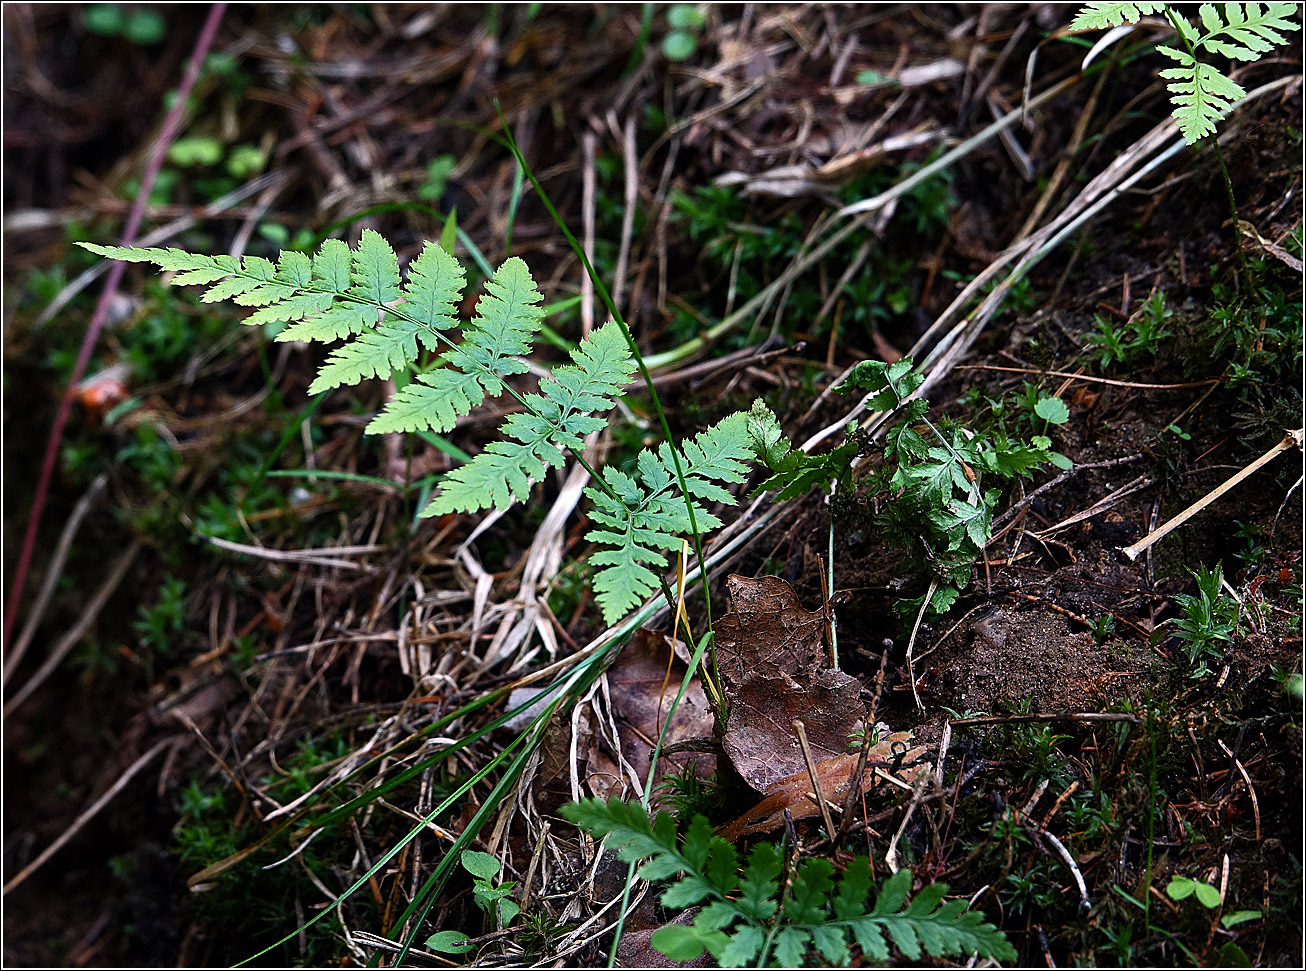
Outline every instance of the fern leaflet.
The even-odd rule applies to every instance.
[[[1085,4],[1069,27],[1074,31],[1111,28],[1123,25],[1137,23],[1141,17],[1161,11],[1167,4],[1161,2],[1094,2]]]
[[[606,837],[608,847],[626,862],[644,861],[638,877],[669,884],[659,902],[672,910],[704,903],[691,925],[670,924],[655,931],[650,943],[674,961],[691,961],[707,950],[721,967],[776,964],[787,967],[807,967],[809,950],[816,949],[830,964],[848,964],[854,941],[869,965],[884,965],[892,943],[908,960],[919,960],[923,952],[935,958],[976,954],[983,958],[1014,960],[1017,954],[1001,932],[976,912],[967,911],[965,900],[943,901],[948,886],[932,883],[909,900],[912,872],[904,868],[885,882],[870,909],[867,905],[873,882],[869,859],[856,857],[836,880],[834,864],[823,858],[806,859],[794,868],[788,894],[779,882],[783,863],[780,851],[768,842],[755,846],[741,875],[733,846],[712,834],[709,822],[697,816],[681,843],[670,815],[662,811],[652,823],[641,806],[612,797],[607,803],[593,798],[562,807],[561,815],[596,837]]]
[[[682,497],[675,487],[675,463],[669,445],[664,442],[656,452],[647,448],[637,456],[635,478],[611,466],[602,472],[603,487],[590,486],[585,493],[594,502],[590,518],[598,524],[585,538],[616,547],[597,552],[589,558],[592,566],[601,567],[593,582],[606,621],[612,622],[659,587],[659,576],[645,564],[664,564],[666,550],[679,549],[681,536],[692,531],[686,500],[694,503],[694,516],[701,534],[718,527],[721,522],[695,500],[703,499],[733,505],[734,497],[718,483],[743,481],[754,452],[746,433],[747,414],[736,412],[684,444],[681,462],[689,497]]]
[[[527,498],[531,480],[540,478],[550,467],[563,467],[564,449],[580,451],[584,436],[605,427],[606,422],[592,413],[608,410],[635,368],[618,325],[610,321],[583,341],[571,354],[575,365],[561,367],[540,383],[540,393],[525,395],[526,412],[510,415],[499,430],[516,441],[502,439],[492,442],[470,462],[451,471],[422,515],[431,516],[455,511],[474,512],[484,508],[507,508],[513,501]],[[508,326],[496,329],[494,342],[483,338],[469,348],[467,340],[451,357],[455,362],[490,361],[490,354],[514,350],[521,337]],[[488,312],[501,321],[520,320],[492,305]],[[494,365],[506,372],[510,366],[521,366],[516,360],[496,358]]]
[[[1216,53],[1237,61],[1252,62],[1287,40],[1280,31],[1297,31],[1299,27],[1289,19],[1298,6],[1284,1],[1265,4],[1223,3],[1224,18],[1215,4],[1202,4],[1198,12],[1202,30],[1166,3],[1143,2],[1129,3],[1086,3],[1070,26],[1074,30],[1099,29],[1137,23],[1141,16],[1163,11],[1185,42],[1182,50],[1160,45],[1157,50],[1181,65],[1159,72],[1172,95],[1173,116],[1187,144],[1193,144],[1215,131],[1215,126],[1246,93],[1243,88],[1213,66],[1197,59],[1196,52]]]

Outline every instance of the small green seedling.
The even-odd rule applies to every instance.
[[[149,46],[159,44],[165,39],[167,30],[165,20],[156,10],[142,9],[127,12],[120,4],[94,4],[86,8],[83,16],[86,29],[93,34],[109,37],[118,36],[138,45]]]
[[[699,32],[705,23],[705,15],[693,4],[676,4],[669,9],[667,16],[668,25],[672,28],[663,39],[662,44],[663,55],[669,60],[678,62],[686,60],[693,56],[697,48]]]
[[[480,909],[494,917],[500,927],[507,926],[520,912],[520,906],[509,898],[516,885],[515,881],[495,882],[502,865],[493,855],[466,849],[461,856],[461,864],[474,878],[473,894],[476,904]]]
[[[1223,592],[1222,568],[1218,563],[1212,571],[1202,567],[1189,571],[1197,582],[1198,595],[1177,594],[1173,598],[1183,615],[1169,621],[1177,637],[1184,643],[1189,661],[1197,666],[1192,678],[1199,678],[1208,673],[1207,658],[1222,656],[1224,644],[1231,642],[1237,631],[1239,605],[1237,601]]]
[[[494,919],[498,928],[506,927],[520,913],[521,907],[509,898],[516,885],[515,881],[495,882],[501,868],[500,860],[489,854],[471,850],[464,850],[460,858],[462,867],[474,877],[473,896],[478,907]],[[463,953],[471,947],[468,936],[461,931],[445,930],[434,934],[426,940],[427,948],[440,953]]]
[[[432,203],[438,202],[444,196],[449,179],[456,167],[457,161],[453,155],[444,154],[436,157],[427,165],[425,182],[418,190],[418,197]]]
[[[1214,909],[1220,906],[1221,898],[1218,889],[1204,882],[1195,880],[1184,876],[1174,876],[1166,889],[1167,896],[1177,902],[1192,897],[1207,909]]]
[[[1095,619],[1092,625],[1092,632],[1096,643],[1099,647],[1106,642],[1113,632],[1115,627],[1115,622],[1114,617],[1109,614],[1104,614]]]

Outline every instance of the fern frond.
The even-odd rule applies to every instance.
[[[1184,40],[1185,50],[1162,46],[1156,50],[1178,62],[1181,66],[1161,71],[1159,75],[1169,81],[1174,118],[1187,145],[1215,132],[1215,125],[1247,92],[1216,68],[1197,59],[1193,52],[1204,51],[1246,62],[1254,61],[1277,45],[1287,43],[1282,33],[1300,30],[1290,19],[1298,5],[1285,2],[1267,3],[1263,11],[1260,4],[1223,3],[1223,16],[1215,4],[1202,4],[1198,12],[1202,30],[1165,3],[1087,3],[1071,24],[1072,29],[1097,29],[1137,22],[1142,15],[1163,11]]]
[[[707,821],[697,816],[680,844],[671,817],[663,811],[652,823],[641,806],[612,797],[607,803],[593,798],[562,807],[561,814],[580,828],[606,840],[606,846],[626,862],[645,861],[638,872],[639,878],[669,884],[659,900],[664,907],[677,909],[704,903],[691,925],[670,924],[655,931],[650,943],[675,961],[692,961],[706,949],[723,968],[772,963],[789,967],[808,966],[807,953],[814,948],[832,965],[847,965],[854,940],[871,966],[885,966],[893,944],[908,960],[976,954],[983,958],[1012,961],[1018,956],[1003,934],[978,912],[968,911],[964,900],[944,901],[948,886],[931,883],[910,900],[912,870],[903,869],[886,880],[870,909],[867,905],[874,881],[867,857],[853,859],[836,881],[834,864],[823,858],[808,858],[793,868],[788,895],[781,891],[782,854],[768,842],[756,845],[741,876],[734,848],[712,833]]]
[[[1159,2],[1095,2],[1085,4],[1070,26],[1071,31],[1112,28],[1127,24],[1137,23],[1142,17],[1162,10],[1167,4]]]
[[[705,500],[733,505],[736,500],[720,483],[739,483],[747,474],[746,462],[754,453],[747,433],[747,414],[735,413],[685,443],[680,463],[694,511],[692,524],[685,499],[676,488],[675,460],[668,444],[642,451],[636,459],[637,479],[611,467],[603,471],[603,486],[590,486],[585,493],[592,501],[591,519],[598,524],[585,538],[614,547],[591,555],[590,564],[597,568],[593,587],[606,621],[612,622],[660,587],[658,574],[647,565],[665,566],[666,552],[680,548],[681,538],[696,526],[702,535],[722,524],[696,500]]]
[[[493,442],[470,462],[452,471],[422,515],[429,516],[455,511],[474,512],[483,508],[504,508],[528,496],[531,480],[564,463],[564,450],[583,448],[583,437],[607,424],[593,413],[609,410],[635,368],[618,325],[610,321],[581,342],[571,355],[575,365],[561,367],[540,383],[540,392],[523,397],[528,411],[512,415],[501,425],[501,433],[514,439]],[[491,284],[490,297],[482,297],[483,316],[449,359],[454,363],[476,362],[475,370],[460,372],[445,368],[425,376],[399,393],[389,407],[369,426],[369,431],[421,426],[443,431],[487,393],[497,393],[501,386],[497,376],[521,364],[505,355],[521,353],[522,343],[538,325],[539,312],[529,295],[539,296],[521,264],[528,290],[509,268],[509,260]],[[493,376],[480,368],[488,361],[499,370]]]

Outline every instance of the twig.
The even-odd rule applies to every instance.
[[[1067,480],[1080,471],[1123,465],[1137,461],[1143,457],[1141,452],[1120,458],[1090,463],[1078,463],[1071,469],[1063,472],[1026,495],[993,521],[993,531],[996,538],[1001,527],[1019,511],[1040,495],[1054,488]]]
[[[1044,832],[1040,835],[1051,844],[1066,863],[1072,874],[1078,887],[1081,899],[1081,910],[1088,912],[1092,907],[1085,881],[1079,868],[1069,851],[1061,841],[1053,834],[1049,832]]]
[[[916,685],[913,662],[913,648],[926,610],[938,586],[938,579],[932,579],[921,606],[910,636],[906,652],[906,659],[910,684],[916,708],[923,711],[924,707],[920,701]]]
[[[1283,452],[1295,447],[1302,448],[1303,428],[1285,432],[1284,439],[1248,466],[1136,543],[1121,550],[1132,561],[1162,538],[1208,506]]]
[[[791,724],[796,733],[813,789],[813,795],[821,812],[822,818],[826,828],[827,837],[833,839],[836,832],[827,802],[826,802],[816,766],[812,756],[805,729],[805,723],[800,719],[793,719]]]
[[[92,483],[76,504],[65,525],[45,574],[41,587],[24,626],[5,659],[3,674],[6,681],[12,676],[25,653],[52,597],[73,540],[82,522],[103,494],[108,482],[107,474],[101,473]]]
[[[140,757],[116,780],[113,786],[80,815],[53,843],[3,887],[2,895],[6,895],[25,881],[52,857],[119,793],[136,774],[144,768],[165,749],[179,743],[180,737],[171,737],[161,741]]]
[[[1168,384],[1160,384],[1124,381],[1062,371],[1052,371],[1034,368],[1023,368],[992,365],[958,365],[954,370],[982,370],[1065,378],[1072,381],[1078,381],[1145,390],[1177,390],[1216,385],[1223,383],[1223,379],[1217,378],[1191,382]]]
[[[1004,715],[977,716],[955,720],[951,722],[954,727],[972,725],[1005,724],[1062,721],[1111,722],[1126,722],[1137,725],[1140,721],[1139,716],[1129,713],[1087,713],[1028,713]]]
[[[847,833],[853,818],[853,804],[857,794],[860,790],[869,759],[871,737],[873,733],[883,688],[888,659],[887,649],[882,653],[875,681],[872,697],[863,720],[863,740],[855,773],[851,781],[844,803],[840,831],[841,836]]]
[[[380,545],[349,546],[336,548],[285,551],[243,544],[199,533],[200,537],[218,548],[271,561],[303,563],[322,566],[358,570],[375,573],[377,568],[337,557],[343,555],[364,555],[386,551],[387,547]]]
[[[1128,495],[1150,486],[1154,480],[1142,474],[1085,510],[1073,515],[1062,521],[1030,535],[1040,539],[1047,537],[1056,532],[1105,512],[1121,499]]]
[[[903,818],[885,853],[885,861],[891,872],[896,874],[901,868],[898,861],[897,846],[916,808],[922,804],[938,792],[926,795],[925,790],[929,783],[934,777],[932,773],[922,771],[912,789],[912,795]]]
[[[1256,792],[1245,767],[1230,750],[1220,738],[1217,742],[1226,755],[1229,755],[1247,787],[1253,810],[1257,844],[1261,842],[1261,825],[1258,800]]]
[[[115,562],[106,578],[89,601],[74,625],[63,637],[40,668],[4,706],[3,713],[6,718],[31,695],[57,668],[64,659],[81,640],[94,623],[109,598],[119,585],[142,548],[142,541],[136,540]]]

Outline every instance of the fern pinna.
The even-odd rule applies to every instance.
[[[604,427],[606,414],[636,369],[620,325],[613,321],[595,330],[571,352],[571,364],[555,368],[534,393],[518,394],[504,376],[523,373],[543,316],[542,299],[523,260],[511,257],[493,274],[471,320],[461,324],[455,310],[463,294],[466,274],[456,258],[429,241],[401,279],[396,253],[380,234],[366,229],[354,251],[340,240],[325,240],[315,257],[286,250],[275,263],[259,257],[205,256],[174,249],[81,245],[102,256],[129,262],[149,262],[176,273],[173,283],[209,285],[200,298],[207,302],[229,300],[258,309],[243,321],[249,325],[287,322],[277,341],[345,341],[328,356],[308,391],[315,393],[416,368],[422,349],[441,353],[430,368],[418,372],[368,425],[367,432],[446,432],[487,398],[511,393],[524,409],[503,421],[500,439],[447,475],[421,516],[505,508],[528,497],[532,481],[563,465],[567,451],[579,458],[585,436]],[[592,555],[595,594],[606,621],[612,623],[659,587],[667,550],[677,549],[691,527],[688,500],[701,533],[721,525],[700,502],[735,502],[721,483],[742,482],[753,454],[742,415],[736,413],[686,443],[680,456],[688,497],[677,486],[675,462],[669,443],[639,454],[633,476],[607,467],[587,490],[597,525],[586,538],[610,546]],[[461,328],[460,341],[447,333]]]
[[[672,817],[663,811],[651,822],[643,806],[612,797],[608,802],[592,798],[561,807],[561,814],[580,828],[600,839],[625,862],[645,861],[638,872],[641,879],[670,884],[659,900],[670,911],[702,905],[691,924],[672,923],[653,932],[651,944],[674,961],[692,961],[706,949],[721,967],[759,966],[806,967],[811,948],[833,965],[848,965],[854,941],[870,966],[884,966],[892,943],[909,961],[919,960],[923,951],[933,957],[977,955],[985,959],[1013,960],[1018,956],[1004,935],[978,912],[967,910],[965,900],[942,901],[948,886],[936,883],[924,887],[908,902],[912,872],[904,868],[884,882],[872,906],[866,907],[874,880],[868,858],[858,856],[845,867],[836,885],[833,863],[817,856],[797,864],[783,882],[784,857],[779,847],[763,842],[754,846],[742,871],[735,847],[714,833],[707,819],[697,815],[681,840]]]
[[[1087,2],[1071,24],[1071,30],[1114,28],[1138,22],[1142,16],[1162,12],[1179,34],[1183,49],[1160,45],[1155,49],[1180,65],[1159,72],[1172,95],[1173,116],[1187,145],[1215,132],[1215,124],[1247,94],[1243,88],[1212,65],[1199,59],[1201,53],[1221,55],[1238,62],[1256,61],[1268,51],[1287,42],[1282,33],[1300,30],[1290,18],[1300,5],[1290,2],[1250,3],[1203,4],[1198,8],[1201,30],[1166,2]]]

